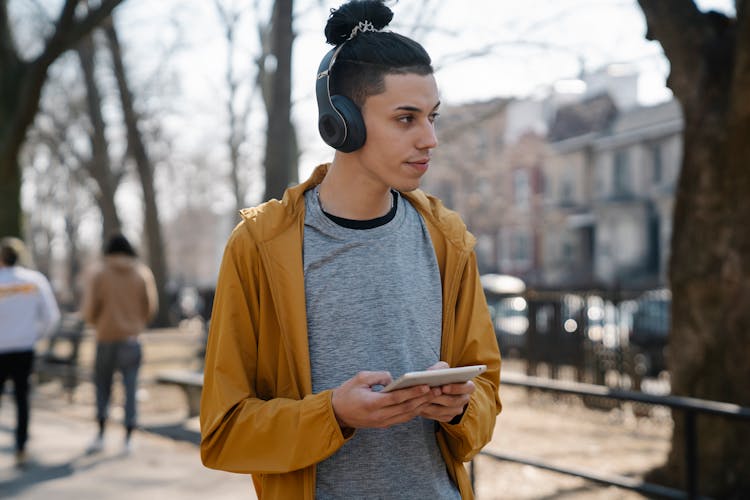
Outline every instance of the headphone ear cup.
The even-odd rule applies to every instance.
[[[339,145],[343,143],[347,132],[346,125],[342,119],[336,111],[329,108],[328,112],[321,112],[319,116],[318,125],[319,132],[324,141],[330,146],[338,149]]]
[[[363,118],[360,109],[353,101],[346,97],[341,95],[333,95],[330,100],[343,118],[347,128],[347,133],[346,138],[342,144],[335,148],[343,152],[352,152],[362,147],[366,140],[366,130]]]

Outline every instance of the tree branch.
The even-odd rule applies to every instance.
[[[677,96],[689,96],[698,90],[697,82],[703,65],[696,62],[696,57],[701,58],[700,63],[705,62],[705,47],[707,38],[713,37],[713,27],[709,15],[701,13],[693,1],[679,0],[637,0],[647,20],[646,39],[660,42],[666,56],[670,62],[671,70],[668,84]],[[710,15],[721,16],[717,12]]]
[[[542,50],[567,53],[581,61],[581,54],[574,49],[553,43],[533,41],[515,40],[503,40],[505,41],[494,42],[470,51],[464,51],[446,55],[437,62],[433,62],[433,67],[436,72],[448,66],[467,60],[486,57],[502,47],[506,46],[516,49],[520,47],[525,47]]]
[[[108,16],[116,6],[124,0],[103,0],[99,7],[90,11],[81,21],[75,21],[75,9],[80,0],[66,0],[56,25],[55,32],[48,40],[43,51],[37,58],[30,62],[18,63],[24,65],[18,72],[22,81],[10,89],[3,89],[3,92],[12,92],[17,93],[16,104],[11,116],[3,118],[7,120],[9,132],[2,145],[3,152],[11,157],[15,157],[23,141],[26,131],[30,125],[38,109],[42,87],[45,82],[48,68],[57,58],[96,26],[100,22]],[[18,54],[14,51],[13,56],[19,61]],[[1,5],[5,6],[6,2],[2,0]]]
[[[91,10],[81,20],[75,20],[75,10],[80,0],[67,0],[56,24],[54,33],[48,40],[43,51],[33,63],[45,68],[51,64],[58,56],[80,40],[84,36],[90,32],[112,13],[113,9],[125,0],[102,0],[100,6]]]
[[[732,75],[731,92],[731,102],[732,124],[750,123],[750,95],[748,91],[750,87],[750,0],[735,0],[737,19],[735,49],[734,70]],[[746,125],[744,129],[740,126],[741,131],[750,128]],[[745,143],[744,139],[737,143]]]
[[[3,0],[4,1],[0,1],[0,67],[6,68],[12,65],[17,65],[19,61],[18,54],[11,33],[7,9],[7,2]]]

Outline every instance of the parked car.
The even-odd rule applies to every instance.
[[[525,340],[524,336],[529,326],[527,302],[523,295],[526,289],[525,283],[520,279],[511,275],[487,274],[480,277],[487,301],[495,332],[501,353],[505,357],[524,357]]]
[[[632,319],[632,328],[629,340],[631,346],[636,352],[634,357],[636,364],[636,370],[640,375],[649,377],[658,376],[660,372],[666,370],[665,355],[671,323],[671,292],[667,289],[659,289],[644,293],[635,300],[636,304]]]

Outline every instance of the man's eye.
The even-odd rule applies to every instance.
[[[430,122],[433,123],[437,120],[440,115],[439,113],[432,113],[429,117]]]
[[[405,123],[410,123],[414,121],[414,117],[410,115],[406,115],[398,118],[399,121]]]

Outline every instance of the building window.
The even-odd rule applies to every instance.
[[[629,164],[629,158],[628,151],[624,150],[616,151],[614,157],[613,180],[613,194],[616,196],[620,196],[629,195],[631,192],[631,182]]]
[[[562,246],[562,257],[565,262],[569,262],[573,260],[574,255],[574,251],[573,246],[569,241],[565,241]]]
[[[492,192],[492,185],[491,181],[483,176],[476,178],[475,187],[475,192],[479,193],[483,197],[487,197],[491,196]]]
[[[574,180],[570,174],[570,170],[566,170],[562,176],[560,187],[560,202],[564,205],[568,205],[573,203],[574,193]]]
[[[528,209],[530,204],[531,191],[530,190],[529,176],[527,171],[523,169],[516,169],[513,174],[514,198],[516,207],[520,209]]]
[[[512,250],[512,259],[518,263],[525,263],[531,261],[531,243],[529,234],[524,231],[517,231],[514,235]]]
[[[477,143],[474,152],[477,156],[476,157],[477,161],[481,162],[487,159],[488,147],[488,142],[487,137],[488,135],[486,127],[482,127],[477,131],[476,138]]]
[[[658,185],[662,183],[663,179],[663,165],[662,152],[660,144],[653,144],[651,147],[651,154],[653,169],[653,183]]]

